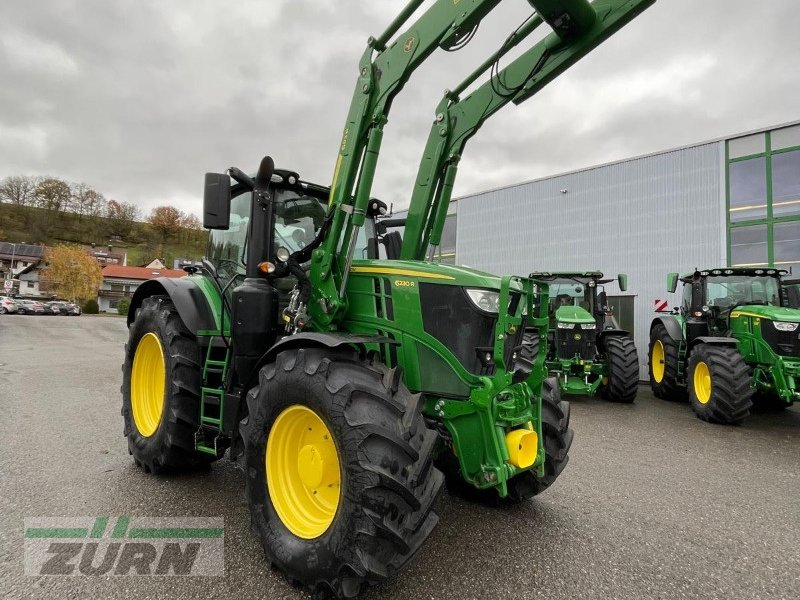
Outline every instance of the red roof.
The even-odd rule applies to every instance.
[[[103,278],[117,278],[141,280],[148,280],[160,277],[180,278],[187,275],[183,270],[165,269],[152,269],[145,267],[141,267],[125,266],[113,264],[109,264],[102,268]]]

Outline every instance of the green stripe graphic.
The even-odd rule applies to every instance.
[[[120,516],[117,520],[111,536],[113,538],[123,538],[128,528],[130,519],[128,517],[124,517]]]
[[[88,529],[84,528],[28,528],[25,533],[25,538],[85,538],[88,534]]]
[[[94,525],[90,534],[92,538],[102,538],[104,532],[107,526],[109,518],[107,517],[98,517],[95,521]]]
[[[223,532],[223,528],[132,528],[128,534],[128,538],[217,538],[222,537]]]

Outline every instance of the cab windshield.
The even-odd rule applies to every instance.
[[[760,304],[775,306],[781,306],[781,300],[779,280],[775,277],[769,276],[752,276],[740,275],[718,276],[709,275],[706,281],[706,295],[705,304],[711,307],[716,307],[721,311],[728,310],[737,305]]]
[[[554,312],[559,308],[563,306],[577,306],[583,308],[591,313],[592,309],[593,293],[594,287],[589,285],[590,279],[577,278],[557,278],[549,282],[549,295],[550,313]]]

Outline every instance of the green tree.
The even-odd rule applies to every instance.
[[[130,306],[130,300],[127,298],[123,298],[118,301],[117,307],[117,311],[119,315],[127,316]]]

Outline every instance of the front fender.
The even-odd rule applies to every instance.
[[[132,299],[127,318],[127,323],[129,327],[136,317],[136,311],[141,305],[145,298],[157,295],[167,295],[175,305],[181,318],[188,329],[196,336],[199,331],[214,331],[218,330],[217,319],[205,292],[198,281],[202,276],[191,277],[171,278],[162,277],[146,281],[137,288]]]
[[[599,351],[604,351],[604,343],[606,338],[613,337],[629,337],[630,333],[626,330],[618,329],[604,329],[599,331],[597,335],[597,346]]]
[[[737,338],[727,337],[700,336],[692,340],[688,346],[689,350],[700,344],[704,344],[722,346],[732,347],[736,348],[738,346],[738,342]]]
[[[679,342],[683,340],[683,328],[678,318],[672,315],[656,316],[651,323],[650,329],[651,331],[656,324],[662,324],[665,328],[668,334],[674,341]]]
[[[284,337],[277,342],[259,359],[245,384],[245,390],[249,390],[257,381],[258,373],[263,366],[274,360],[278,353],[290,349],[308,347],[323,347],[333,349],[349,345],[363,346],[367,344],[397,344],[398,342],[387,337],[383,336],[342,332],[302,332]]]

